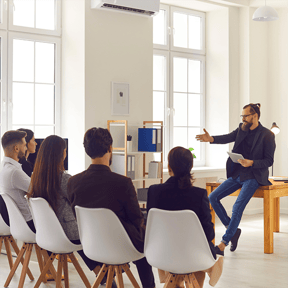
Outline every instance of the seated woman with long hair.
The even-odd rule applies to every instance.
[[[171,177],[164,183],[150,186],[148,191],[147,208],[148,215],[151,208],[155,208],[172,211],[179,210],[191,210],[195,212],[200,221],[214,257],[216,259],[214,248],[212,241],[215,235],[214,230],[214,225],[212,222],[210,211],[209,202],[207,195],[207,190],[193,186],[193,177],[191,173],[191,170],[193,166],[193,156],[190,150],[180,147],[175,147],[168,153],[168,170]],[[199,283],[200,287],[203,286],[205,276],[205,272],[196,272],[195,275]],[[165,278],[167,277],[167,272],[163,275],[164,271],[159,270],[159,274],[161,282],[165,282]],[[178,286],[182,286],[179,282]]]
[[[80,239],[78,231],[77,223],[70,204],[67,193],[67,185],[68,181],[71,176],[65,172],[64,165],[64,161],[66,157],[66,142],[59,136],[52,135],[46,138],[41,144],[35,163],[30,186],[28,197],[42,197],[50,204],[61,224],[65,233],[71,242],[75,244],[80,244]],[[91,271],[93,270],[97,274],[100,269],[101,264],[88,258],[82,250],[81,251],[77,251],[88,267]]]

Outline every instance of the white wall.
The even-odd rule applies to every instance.
[[[61,136],[69,139],[68,155],[69,153],[69,161],[68,165],[69,173],[73,175],[84,170],[84,157],[83,142],[85,115],[84,107],[85,99],[85,61],[85,24],[84,20],[85,16],[85,6],[83,1],[73,0],[64,0],[62,3],[62,75],[61,120]]]
[[[268,40],[269,66],[268,70],[269,88],[268,94],[269,106],[269,123],[276,122],[281,129],[280,133],[276,136],[276,149],[274,163],[274,175],[288,176],[288,115],[287,111],[288,107],[288,49],[288,9],[277,9],[279,16],[279,20],[269,23],[268,30]],[[281,211],[282,212],[288,213],[288,197],[284,197],[280,199]]]
[[[107,120],[124,119],[128,120],[128,125],[142,125],[144,120],[152,120],[153,80],[153,26],[152,19],[138,16],[95,10],[90,9],[90,0],[86,0],[85,31],[85,72],[86,76],[85,81],[85,128],[86,130],[92,127],[107,127]],[[112,116],[110,111],[111,81],[118,82],[126,82],[130,84],[130,116]],[[86,167],[90,164],[90,160],[86,158]]]

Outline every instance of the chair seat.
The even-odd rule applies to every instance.
[[[81,244],[77,245],[70,242],[71,243],[66,243],[66,245],[65,246],[59,245],[59,247],[56,247],[58,246],[54,244],[56,243],[51,243],[51,246],[47,243],[40,245],[38,243],[38,246],[45,250],[50,251],[56,254],[68,254],[72,253],[76,251],[82,250],[82,246]],[[37,240],[37,234],[36,236],[36,242]]]

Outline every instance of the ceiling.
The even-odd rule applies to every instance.
[[[264,5],[265,4],[265,0],[160,0],[161,3],[166,4],[183,7],[207,12],[222,9],[225,7],[231,6],[242,7],[259,7]],[[275,8],[288,8],[288,0],[266,0],[266,2],[267,6],[271,6]]]

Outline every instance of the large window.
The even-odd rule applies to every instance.
[[[205,14],[190,10],[162,5],[160,12],[154,19],[154,28],[153,39],[154,43],[153,74],[153,120],[160,120],[164,122],[164,136],[165,142],[164,153],[166,161],[169,150],[177,146],[182,146],[186,148],[193,148],[196,158],[194,162],[195,166],[205,166],[205,156],[203,143],[197,142],[195,138],[197,134],[202,133],[202,130],[205,126],[205,20]]]
[[[0,82],[0,89],[1,101],[0,110],[1,116],[0,118],[1,136],[8,130],[22,128],[27,128],[33,130],[36,138],[44,138],[52,134],[59,134],[60,130],[60,64],[61,42],[60,19],[61,21],[61,0],[22,0],[6,1],[0,0],[0,63],[1,67]]]

